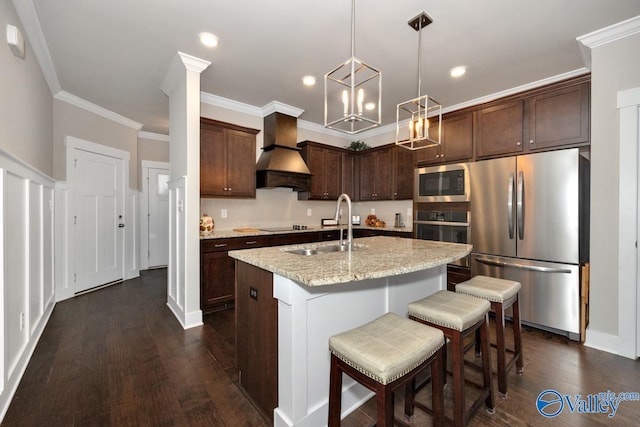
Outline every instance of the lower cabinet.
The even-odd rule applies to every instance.
[[[471,273],[470,268],[453,265],[447,265],[447,290],[455,292],[455,286],[459,283],[463,282],[471,278]]]
[[[239,373],[239,384],[263,415],[273,423],[273,411],[278,403],[278,350],[277,346],[278,308],[277,300],[273,296],[273,274],[269,272],[237,260],[236,274],[237,278],[236,330],[236,343],[237,365]]]

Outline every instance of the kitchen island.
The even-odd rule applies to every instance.
[[[328,410],[329,362],[328,340],[330,336],[358,326],[388,312],[394,312],[406,316],[407,303],[446,288],[446,264],[470,254],[470,245],[379,236],[355,239],[353,252],[327,252],[325,246],[336,246],[336,242],[230,251],[228,255],[236,259],[236,311],[237,327],[236,344],[240,384],[247,394],[268,417],[273,417],[274,426],[326,426]],[[371,391],[346,378],[343,388],[343,417],[372,396]],[[309,249],[313,255],[299,255]]]

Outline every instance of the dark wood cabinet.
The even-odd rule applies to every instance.
[[[349,195],[352,200],[358,200],[356,196],[357,196],[355,189],[357,188],[356,179],[356,157],[355,153],[345,150],[341,152],[341,188],[340,192]]]
[[[517,100],[510,102],[491,106],[478,111],[475,129],[476,131],[476,153],[477,157],[491,157],[522,152],[523,148],[523,122],[524,100]]]
[[[342,160],[342,154],[340,150],[324,145],[306,141],[298,144],[302,149],[302,155],[312,175],[310,182],[310,190],[307,195],[304,195],[300,198],[327,200],[335,200],[340,194],[342,190],[341,176]]]
[[[446,162],[467,161],[473,158],[473,114],[470,110],[462,113],[452,113],[444,115],[442,119],[442,129],[441,144],[417,150],[415,162],[418,165],[426,165]]]
[[[278,336],[277,332],[278,320],[277,312],[278,306],[277,301],[273,296],[273,277],[272,273],[242,262],[237,261],[236,266],[237,297],[236,316],[236,343],[237,365],[239,373],[239,384],[245,390],[247,395],[266,418],[273,422],[273,409],[278,405]]]
[[[259,130],[242,127],[205,118],[201,118],[200,127],[200,194],[204,197],[226,197],[249,198],[255,197],[256,183],[255,163],[256,141],[255,136]]]
[[[463,282],[471,278],[471,273],[470,268],[466,267],[459,266],[453,265],[447,265],[447,290],[455,292],[455,286],[459,283]]]
[[[392,200],[392,175],[393,167],[392,163],[393,159],[392,146],[388,145],[382,147],[369,149],[359,154],[360,168],[360,174],[359,178],[360,184],[359,200]]]
[[[201,240],[201,268],[200,305],[203,312],[209,312],[228,308],[233,306],[235,298],[234,265],[234,259],[228,256],[228,251],[233,250],[265,246],[267,242],[264,237],[255,236],[244,238],[214,239]]]
[[[590,127],[589,106],[590,86],[587,82],[581,84],[554,90],[534,96],[528,102],[528,121],[529,121],[527,142],[530,150],[542,150],[559,146],[588,143],[590,138]]]
[[[392,168],[393,166],[392,181],[392,187],[393,191],[392,198],[395,200],[411,200],[413,197],[414,167],[413,157],[414,153],[410,150],[396,145],[392,150],[393,155]]]

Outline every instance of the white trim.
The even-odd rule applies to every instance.
[[[162,141],[166,142],[170,142],[170,136],[168,135],[150,132],[144,131],[138,131],[138,135],[137,133],[138,138],[145,139]]]
[[[70,265],[69,260],[69,226],[70,222],[69,215],[69,188],[66,182],[59,181],[55,183],[54,210],[54,223],[55,231],[54,242],[56,262],[55,269],[55,301],[57,302],[74,297],[74,290],[69,275],[69,269]]]
[[[587,328],[586,333],[586,338],[584,344],[585,346],[610,353],[615,354],[619,354],[619,338],[618,336],[605,333],[597,331]]]
[[[160,87],[165,94],[170,97],[173,90],[176,85],[184,75],[184,70],[193,71],[200,73],[212,63],[178,51],[176,55],[172,59],[168,67]]]
[[[148,230],[149,226],[148,216],[149,212],[149,183],[147,178],[149,169],[165,169],[170,171],[170,163],[166,162],[162,162],[142,160],[141,165],[142,191],[141,189],[139,200],[139,231],[139,262],[140,270],[147,270],[149,267],[149,251],[148,246],[149,234]]]
[[[200,73],[210,66],[212,62],[205,60],[201,59],[191,55],[178,51],[179,56],[186,69],[190,71],[194,71]]]
[[[200,94],[200,101],[202,103],[222,108],[254,116],[262,116],[262,110],[261,108],[227,98],[201,91]]]
[[[638,311],[639,310],[638,269],[640,262],[637,246],[638,238],[638,213],[640,205],[639,184],[639,178],[640,160],[638,146],[640,142],[640,87],[627,90],[618,92],[618,103],[620,127],[619,182],[626,184],[619,187],[618,274],[618,320],[619,354],[634,359],[640,355]]]
[[[54,98],[95,114],[102,117],[136,130],[140,130],[144,125],[109,110],[70,93],[62,90],[54,94]]]
[[[591,49],[604,45],[640,32],[640,15],[612,25],[575,38],[578,42],[586,68],[591,68]]]
[[[6,158],[20,166],[26,169],[23,173],[25,177],[31,180],[39,181],[43,178],[47,181],[54,182],[53,178],[44,173],[18,158],[11,154],[0,148],[0,167],[5,167],[4,159]]]
[[[14,6],[22,24],[29,43],[27,44],[32,48],[35,57],[41,69],[52,95],[58,93],[62,90],[52,58],[42,28],[33,0],[13,0]]]
[[[262,107],[262,116],[265,117],[272,113],[277,112],[283,113],[298,118],[305,110],[274,100]]]
[[[79,149],[95,153],[120,159],[128,161],[130,160],[130,152],[96,143],[71,136],[65,136],[65,145],[67,148],[67,155],[69,155],[69,149]],[[126,173],[127,179],[125,188],[128,188],[128,173]],[[67,161],[69,161],[69,157],[67,157]]]

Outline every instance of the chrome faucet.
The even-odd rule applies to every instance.
[[[343,200],[347,202],[348,210],[348,223],[347,246],[349,251],[351,251],[353,238],[352,225],[351,219],[352,215],[352,203],[350,198],[347,194],[343,193],[338,197],[337,202],[334,220],[339,224],[340,214],[340,205]],[[342,235],[342,230],[341,228],[340,237],[340,245],[343,246]]]

